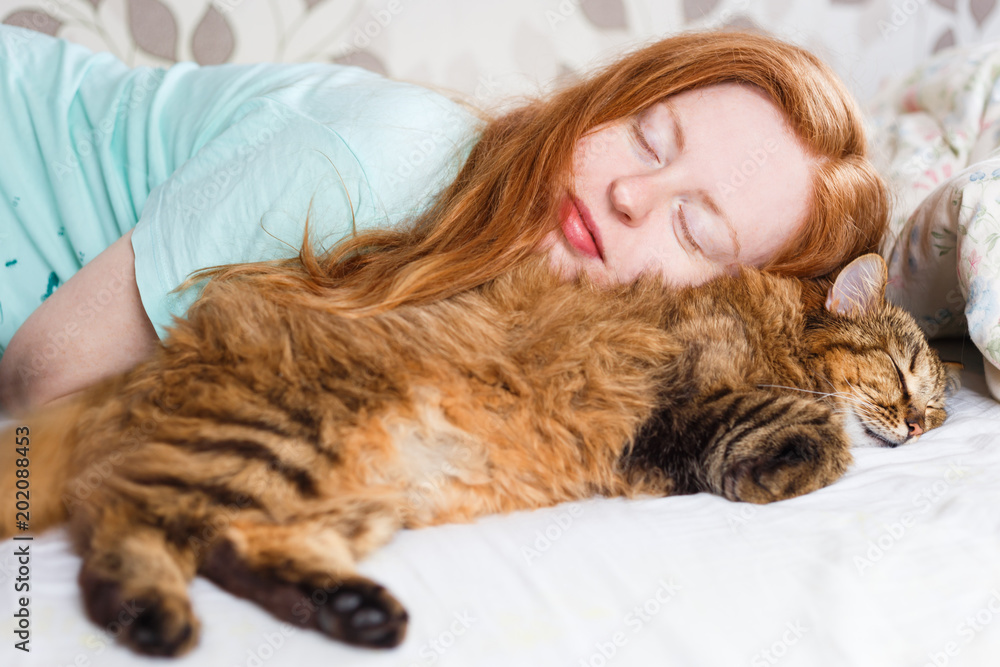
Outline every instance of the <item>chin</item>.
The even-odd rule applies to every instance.
[[[844,425],[846,434],[853,448],[894,448],[904,444],[900,442],[895,442],[881,436],[875,434],[865,427],[860,418],[853,411],[849,410],[845,413]],[[916,437],[908,442],[916,442]]]
[[[566,242],[559,238],[559,233],[554,231],[545,237],[538,247],[540,251],[547,253],[549,266],[553,273],[559,276],[561,280],[568,281],[576,279],[580,272],[580,268],[569,250],[565,247]]]
[[[576,279],[579,273],[576,267],[568,266],[557,257],[555,253],[551,252],[549,254],[549,266],[553,273],[557,275],[562,281],[570,281]]]
[[[576,277],[579,270],[573,264],[566,255],[566,251],[559,242],[547,235],[538,248],[542,252],[548,254],[549,268],[562,280],[572,280]]]

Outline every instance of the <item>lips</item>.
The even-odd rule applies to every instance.
[[[599,234],[585,206],[574,197],[566,197],[560,211],[561,228],[568,243],[582,255],[603,261],[604,255]]]

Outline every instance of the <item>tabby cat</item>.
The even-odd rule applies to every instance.
[[[244,280],[212,280],[152,358],[78,396],[17,420],[30,436],[30,518],[33,531],[65,519],[83,562],[79,576],[87,613],[98,625],[113,622],[126,602],[142,611],[119,638],[146,654],[178,656],[196,645],[199,628],[186,587],[196,573],[292,622],[355,645],[392,648],[403,640],[408,614],[384,587],[356,573],[355,562],[403,529],[471,519],[485,514],[543,507],[586,497],[715,493],[735,501],[766,503],[807,493],[834,482],[851,465],[850,438],[888,447],[908,443],[945,421],[944,397],[950,374],[909,316],[884,300],[885,265],[873,254],[846,267],[832,286],[746,271],[696,288],[671,289],[650,276],[613,289],[559,282],[538,260],[477,289],[440,302],[353,320],[269,299]],[[15,468],[14,433],[3,434],[0,535],[14,533]]]

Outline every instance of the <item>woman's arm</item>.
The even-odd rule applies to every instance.
[[[78,391],[107,376],[126,370],[152,353],[159,339],[141,303],[136,283],[130,230],[78,271],[37,308],[14,334],[0,361],[0,408],[14,414]]]

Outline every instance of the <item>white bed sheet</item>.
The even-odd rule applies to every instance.
[[[293,629],[198,577],[190,590],[204,625],[199,647],[175,664],[219,667],[296,665],[441,666],[657,665],[700,666],[850,666],[997,665],[1000,658],[1000,405],[988,397],[978,351],[968,343],[963,388],[951,402],[947,425],[924,436],[919,443],[895,450],[858,450],[855,465],[842,481],[813,494],[767,506],[739,505],[708,494],[636,501],[597,499],[535,512],[485,518],[476,523],[405,532],[362,564],[361,571],[387,585],[410,610],[411,623],[406,642],[397,650],[380,652],[344,647],[313,632]],[[14,541],[0,545],[0,665],[65,666],[164,665],[164,661],[139,657],[114,642],[112,636],[85,619],[75,579],[79,564],[61,529],[36,538],[31,546],[31,653],[14,650]]]

